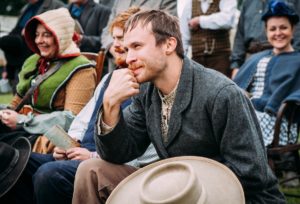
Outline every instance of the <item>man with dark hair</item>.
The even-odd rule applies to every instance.
[[[90,203],[95,200],[103,204],[115,186],[126,177],[136,170],[133,166],[119,165],[131,160],[143,154],[148,145],[152,142],[160,158],[164,159],[179,156],[201,156],[217,160],[231,169],[239,179],[243,186],[247,203],[285,203],[283,195],[279,191],[276,179],[269,167],[259,125],[250,101],[234,83],[223,75],[213,70],[207,69],[183,56],[183,51],[180,31],[177,18],[162,11],[151,10],[137,13],[129,19],[125,27],[124,44],[128,51],[126,61],[129,65],[129,69],[123,69],[114,71],[110,82],[104,94],[103,104],[99,112],[95,137],[98,152],[103,160],[99,161],[93,160],[85,161],[79,166],[75,180],[75,190],[74,195],[79,195],[86,191],[93,192],[76,200],[73,196],[73,203]],[[120,104],[132,96],[132,103],[125,111],[121,111]]]

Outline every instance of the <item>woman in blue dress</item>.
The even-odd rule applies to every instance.
[[[265,28],[268,41],[274,47],[272,49],[260,52],[250,57],[241,68],[234,80],[246,93],[251,99],[255,108],[262,130],[265,147],[272,143],[274,131],[274,126],[276,118],[276,114],[280,106],[283,102],[293,100],[300,101],[300,80],[299,76],[300,72],[300,52],[294,50],[292,44],[294,28],[299,21],[299,17],[295,12],[295,11],[282,2],[276,1],[271,1],[268,10],[262,17],[262,19],[265,23]],[[287,133],[288,124],[285,118],[281,128],[279,145],[283,145],[295,142],[298,136],[297,131],[296,124],[292,125],[290,138]]]

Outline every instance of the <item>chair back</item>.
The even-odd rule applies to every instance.
[[[91,61],[95,63],[95,67],[97,75],[96,83],[98,84],[101,80],[104,67],[105,54],[105,50],[103,49],[101,49],[98,53],[88,52],[81,52],[81,54]]]
[[[299,156],[300,144],[300,120],[299,122],[300,114],[300,102],[293,101],[289,101],[281,104],[281,105],[277,114],[275,123],[274,128],[274,137],[271,145],[267,147],[268,163],[271,168],[275,174],[282,174],[283,170],[285,172],[286,158],[287,153],[292,160],[289,159],[289,163],[291,160],[296,170],[296,174],[292,177],[288,178],[284,178],[280,180],[280,184],[284,185],[288,182],[300,178],[300,160]],[[286,118],[288,122],[288,130],[287,128],[288,141],[292,141],[291,138],[291,128],[292,124],[297,123],[297,136],[298,134],[297,140],[293,143],[289,143],[285,145],[280,145],[279,143],[280,131],[281,125],[283,121],[283,118]],[[285,193],[286,196],[288,196],[300,198],[300,195],[297,194]]]
[[[281,105],[277,114],[274,129],[274,137],[269,149],[270,154],[274,151],[277,153],[282,153],[288,151],[292,151],[298,148],[299,149],[300,148],[299,139],[299,137],[296,142],[296,143],[284,145],[284,146],[279,145],[279,141],[281,124],[283,120],[284,116],[287,119],[288,123],[288,128],[287,133],[288,137],[288,141],[291,141],[291,127],[293,123],[297,123],[297,128],[298,136],[300,133],[300,122],[296,120],[298,116],[299,119],[300,113],[300,102],[292,101],[287,101],[289,102],[285,102]]]

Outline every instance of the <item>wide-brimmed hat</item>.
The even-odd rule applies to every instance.
[[[207,158],[191,156],[185,156],[183,157],[175,157],[157,162],[140,169],[129,176],[120,183],[113,191],[107,201],[107,204],[125,204],[129,203],[140,204],[210,204],[220,203],[241,204],[245,203],[243,188],[234,173],[228,168],[222,164],[213,160]]]
[[[27,138],[21,137],[19,137],[10,144],[4,143],[5,142],[0,142],[0,162],[1,160],[0,169],[0,197],[1,197],[12,188],[17,181],[24,169],[28,161],[30,154],[31,150],[31,146],[30,143]]]
[[[262,19],[263,21],[267,21],[270,17],[277,16],[282,16],[286,17],[294,24],[298,23],[299,19],[299,17],[295,11],[284,2],[276,0],[272,1],[270,1],[268,5],[268,10],[262,17]]]

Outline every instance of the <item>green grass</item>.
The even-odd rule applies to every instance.
[[[298,188],[281,188],[280,190],[284,193],[294,194],[300,196],[300,187],[296,187]],[[300,202],[300,198],[297,198],[286,196],[287,202],[287,204],[299,204]]]
[[[11,101],[13,96],[12,93],[7,93],[9,94],[0,94],[0,104],[9,104]]]

